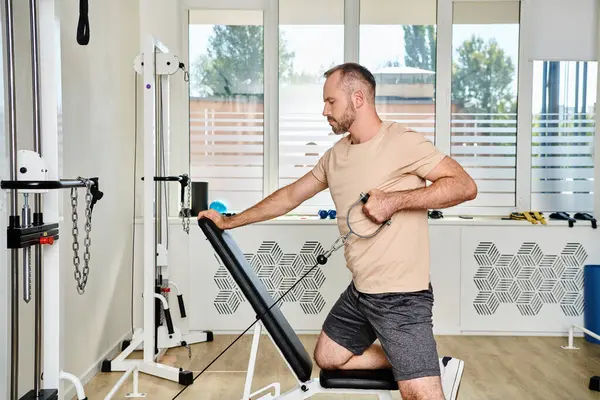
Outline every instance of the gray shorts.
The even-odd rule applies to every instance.
[[[432,321],[433,293],[431,286],[428,290],[409,293],[366,294],[358,292],[352,282],[334,305],[323,325],[323,331],[334,341],[356,355],[360,355],[378,339],[392,366],[395,379],[400,381],[429,376],[440,376],[440,369],[436,343],[434,338]]]

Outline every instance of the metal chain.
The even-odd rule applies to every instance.
[[[91,187],[93,183],[92,181],[84,178],[77,178],[80,180],[86,185],[86,192],[85,197],[86,201],[85,218],[86,216],[85,227],[86,235],[84,239],[84,245],[85,249],[84,254],[84,260],[83,275],[80,270],[79,245],[78,237],[79,233],[78,226],[78,188],[71,188],[72,221],[73,223],[72,233],[73,239],[73,244],[72,246],[74,254],[73,261],[75,269],[74,273],[74,277],[77,283],[77,290],[80,295],[84,294],[89,274],[89,267],[91,240],[90,236],[91,228],[91,206],[92,200]]]
[[[186,231],[189,235],[190,218],[191,210],[190,196],[191,190],[189,185],[186,189],[187,189],[186,209]]]
[[[183,190],[187,191],[186,204],[182,203],[181,204],[181,208],[182,224],[184,232],[186,232],[189,236],[190,216],[190,189],[189,185]]]
[[[71,188],[71,192],[70,199],[71,197],[72,215],[72,220],[73,224],[72,229],[73,242],[72,247],[74,254],[73,258],[73,262],[75,269],[74,273],[74,277],[77,282],[80,282],[81,278],[81,273],[79,269],[80,259],[78,254],[79,248],[78,235],[79,233],[77,223],[78,225],[78,213],[77,209],[78,203],[78,195],[77,188]],[[78,286],[78,292],[79,290],[79,284]]]

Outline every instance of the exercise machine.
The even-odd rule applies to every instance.
[[[306,399],[321,393],[366,395],[377,395],[380,400],[392,400],[391,392],[399,390],[391,369],[368,370],[321,370],[319,378],[311,379],[313,365],[310,357],[300,340],[267,290],[246,260],[243,251],[238,247],[231,234],[218,229],[212,220],[203,217],[198,223],[206,237],[256,313],[256,318],[250,358],[242,399],[256,398],[261,400],[274,399]],[[282,394],[280,385],[277,381],[250,394],[261,331],[265,329],[297,381],[296,387]],[[443,388],[446,400],[455,400],[459,389],[460,378]],[[318,264],[324,265],[335,248],[335,243],[331,250],[318,257]],[[459,378],[465,365],[463,360],[459,360]],[[440,362],[446,366],[451,358],[445,356]]]
[[[123,343],[122,352],[112,360],[104,360],[102,367],[103,372],[125,371],[121,381],[113,388],[113,392],[129,375],[133,376],[134,386],[137,386],[137,374],[140,372],[187,385],[193,383],[192,372],[160,363],[162,357],[169,348],[187,347],[191,357],[190,344],[211,341],[213,336],[211,331],[182,331],[173,323],[169,294],[173,288],[177,294],[177,301],[181,318],[187,318],[182,291],[179,285],[170,279],[168,260],[168,216],[169,182],[178,182],[180,186],[180,213],[184,232],[189,233],[190,205],[190,180],[187,174],[172,176],[167,175],[170,129],[169,118],[169,78],[181,69],[186,70],[176,56],[170,53],[166,47],[151,36],[144,46],[144,52],[137,56],[134,62],[135,72],[143,77],[143,141],[144,145],[143,196],[143,328],[136,329],[131,340]],[[128,359],[132,352],[143,348],[143,359]],[[142,397],[135,389],[133,397]]]
[[[168,226],[161,229],[161,220],[167,220],[166,214],[169,208],[168,204],[161,208],[163,202],[159,200],[156,205],[159,210],[157,220],[157,241],[156,245],[157,263],[157,274],[155,291],[157,295],[155,310],[155,345],[156,359],[161,358],[169,348],[180,347],[187,347],[191,359],[191,344],[213,341],[213,333],[209,331],[191,331],[187,328],[184,332],[172,322],[171,309],[169,298],[171,291],[175,290],[181,320],[187,318],[184,297],[179,285],[169,277],[168,256]],[[180,209],[179,214],[181,218],[183,231],[189,235],[189,229],[191,213],[190,202],[190,177],[186,174],[175,176],[154,176],[154,182],[176,182],[180,184]],[[144,330],[136,330],[132,339],[123,342],[122,351],[130,351],[134,349],[128,349],[132,342],[140,342],[135,350],[143,350],[143,340],[137,340]],[[168,193],[162,185],[157,184],[157,193]],[[157,161],[161,166],[163,170],[164,164]],[[162,155],[162,149],[157,155]]]
[[[77,397],[81,400],[86,398],[82,385],[78,378],[62,370],[60,351],[60,268],[57,248],[55,241],[59,240],[59,197],[57,191],[69,189],[72,207],[74,264],[77,290],[80,295],[85,293],[90,266],[90,234],[92,227],[92,213],[94,206],[102,197],[98,177],[84,178],[58,179],[58,129],[56,113],[47,112],[42,119],[41,109],[57,110],[56,81],[54,77],[55,37],[54,5],[52,1],[44,3],[42,10],[45,17],[38,22],[40,11],[36,0],[30,0],[29,4],[32,68],[32,82],[33,150],[25,149],[17,150],[17,143],[13,7],[11,0],[5,0],[6,65],[7,87],[7,124],[9,136],[9,179],[1,181],[0,187],[8,193],[10,200],[10,207],[7,226],[7,248],[10,252],[10,381],[9,400],[19,399],[19,296],[21,287],[24,302],[34,301],[35,315],[34,366],[34,386],[21,399],[51,400],[58,399],[59,380],[68,380],[76,387]],[[85,236],[82,269],[79,254],[79,188],[85,189]],[[53,77],[46,82],[41,79],[41,65]],[[19,285],[20,255],[22,256],[23,282]],[[41,53],[40,38],[44,38],[45,50]],[[20,215],[18,209],[21,196],[23,201]],[[45,93],[40,92],[44,83]]]

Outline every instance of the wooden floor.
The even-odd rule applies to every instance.
[[[580,338],[575,338],[575,344],[580,350],[565,350],[560,347],[567,344],[566,338],[542,337],[443,336],[438,336],[439,355],[449,355],[465,360],[465,369],[459,394],[459,400],[508,399],[600,399],[600,393],[587,390],[590,376],[600,374],[600,346],[591,344]],[[215,363],[177,398],[181,400],[241,399],[252,336],[247,335],[235,344]],[[252,391],[275,381],[281,382],[282,392],[294,386],[294,379],[267,336],[261,339]],[[192,360],[188,358],[187,349],[170,349],[162,362],[194,371],[196,375],[234,339],[233,335],[218,335],[213,342],[192,345]],[[140,391],[147,393],[147,399],[171,399],[184,387],[174,383],[140,374]],[[122,373],[100,373],[86,385],[86,394],[90,400],[103,399],[120,377]],[[316,342],[316,335],[301,335],[301,339],[311,355]],[[321,396],[312,397],[316,399],[374,399],[373,396]],[[124,399],[124,395],[131,391],[132,383],[130,378],[114,399]],[[317,365],[312,373],[316,378],[319,373]],[[394,399],[401,398],[396,391]]]

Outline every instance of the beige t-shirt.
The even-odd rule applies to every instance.
[[[397,123],[385,120],[376,136],[364,143],[351,144],[350,135],[340,140],[321,157],[312,172],[317,179],[327,184],[336,207],[338,227],[342,235],[349,231],[346,220],[349,216],[352,229],[360,235],[369,235],[380,226],[367,218],[362,211],[362,202],[353,208],[348,217],[348,208],[359,199],[360,195],[376,188],[386,192],[409,190],[425,187],[426,183],[425,176],[446,156],[421,134]],[[390,225],[386,226],[374,237],[367,239],[350,235],[344,249],[347,266],[352,273],[354,283],[358,290],[365,293],[410,292],[427,289],[430,281],[430,265],[428,219],[427,210],[404,210],[393,214]]]

